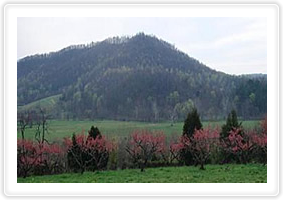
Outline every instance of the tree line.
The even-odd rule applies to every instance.
[[[143,172],[147,167],[168,166],[193,165],[199,165],[201,170],[205,170],[205,164],[243,163],[255,162],[266,164],[267,160],[267,118],[263,119],[259,127],[246,131],[238,121],[236,111],[232,110],[228,115],[226,123],[221,127],[211,127],[203,128],[197,111],[194,107],[188,114],[183,127],[183,133],[176,137],[172,134],[168,139],[162,131],[136,130],[126,138],[114,139],[104,137],[97,127],[92,126],[86,135],[84,132],[65,138],[61,141],[50,143],[44,138],[44,134],[42,134],[47,127],[46,118],[42,110],[39,113],[39,119],[34,124],[32,114],[22,115],[18,115],[18,127],[22,137],[18,139],[17,148],[17,164],[18,176],[25,177],[31,175],[40,175],[61,173],[68,172],[75,172],[84,173],[85,171],[108,170],[131,168],[138,168]],[[25,139],[24,134],[27,126],[35,125],[42,130],[39,138],[37,130],[35,136],[36,140],[29,140]]]

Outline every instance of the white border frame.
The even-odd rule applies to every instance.
[[[276,196],[279,192],[279,78],[279,7],[275,4],[236,4],[232,5],[220,4],[215,5],[209,4],[204,5],[192,4],[93,4],[80,5],[78,4],[62,5],[43,5],[32,4],[28,5],[20,4],[9,4],[4,7],[4,151],[4,193],[8,196]],[[268,132],[273,134],[268,134],[268,178],[267,183],[257,184],[249,183],[237,184],[213,183],[193,184],[194,183],[152,184],[102,184],[96,183],[95,185],[82,183],[81,184],[71,183],[65,184],[61,183],[55,184],[34,183],[34,184],[17,183],[16,170],[16,134],[17,96],[17,72],[17,17],[88,17],[160,17],[198,17],[267,17],[267,58],[268,68],[267,72],[268,76],[268,114]]]

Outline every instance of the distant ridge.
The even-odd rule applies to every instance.
[[[183,120],[188,110],[193,106],[197,107],[203,119],[223,119],[232,108],[236,108],[240,116],[247,118],[260,118],[266,114],[266,75],[258,74],[235,76],[216,71],[208,67],[197,60],[182,52],[172,45],[154,36],[140,33],[132,37],[112,37],[100,42],[83,45],[72,45],[56,52],[30,56],[19,60],[17,73],[18,79],[18,104],[23,105],[44,98],[58,94],[62,94],[57,106],[53,113],[54,117],[83,118],[149,121],[172,120]]]

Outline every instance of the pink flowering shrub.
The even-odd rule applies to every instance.
[[[189,147],[193,153],[193,157],[196,162],[197,163],[201,165],[200,169],[204,169],[204,164],[206,163],[214,149],[219,143],[219,137],[220,133],[218,129],[214,129],[206,128],[204,129],[196,130],[192,138],[191,139],[191,143]]]
[[[50,144],[34,142],[29,140],[25,140],[20,139],[17,143],[17,166],[18,176],[26,177],[30,174],[40,175],[47,174],[53,174],[62,172],[64,167],[64,162],[62,162],[64,157],[64,152],[59,145],[55,144]]]
[[[240,163],[244,163],[245,164],[250,160],[251,156],[250,157],[253,148],[254,146],[253,141],[251,136],[255,134],[250,131],[245,132],[240,128],[236,128],[238,129],[234,129],[229,132],[228,141],[229,142],[222,143],[222,145],[226,152],[227,152],[235,156]]]
[[[170,159],[173,160],[177,160],[178,162],[182,162],[182,152],[186,151],[190,152],[195,163],[195,164],[199,164],[201,165],[200,169],[204,169],[204,164],[206,163],[214,149],[216,147],[219,145],[219,132],[218,128],[213,129],[209,128],[204,128],[206,129],[195,130],[195,131],[192,137],[182,136],[177,143],[171,143],[170,148]]]
[[[267,157],[267,119],[265,118],[266,119],[261,122],[261,129],[260,131],[252,130],[246,130],[246,131],[240,128],[231,130],[228,137],[228,142],[222,142],[222,147],[226,152],[230,153],[236,157],[240,163],[244,163],[244,164],[251,161],[252,160],[261,162],[266,163]]]
[[[179,141],[180,142],[172,142],[170,145],[169,149],[170,153],[170,158],[169,156],[170,163],[174,163],[172,162],[176,161],[179,163],[182,163],[182,157],[180,153],[185,147],[183,143]]]
[[[257,161],[262,163],[265,164],[267,163],[267,118],[265,118],[261,123],[261,129],[259,133],[251,135],[255,146],[254,149],[253,156],[257,158]]]
[[[220,130],[216,129],[205,128],[205,129],[196,130],[192,137],[191,138],[187,138],[183,140],[184,142],[185,148],[188,148],[191,152],[193,156],[193,158],[196,164],[200,164],[200,169],[204,169],[204,164],[206,163],[210,156],[213,149],[217,144],[218,146],[219,136],[219,131]]]
[[[140,131],[134,131],[131,135],[127,145],[126,146],[126,150],[130,156],[134,164],[137,164],[141,170],[142,171],[144,171],[144,169],[151,160],[155,157],[162,157],[164,154],[166,146],[165,143],[165,136],[163,132],[151,132],[146,130],[142,130]]]
[[[71,170],[76,172],[80,171],[82,174],[86,170],[93,170],[91,171],[103,169],[107,166],[107,164],[110,152],[114,150],[115,147],[113,143],[108,140],[103,136],[96,137],[95,140],[93,137],[87,136],[83,134],[73,135],[72,140],[65,138],[64,141],[66,147],[67,145],[67,152],[68,166]]]

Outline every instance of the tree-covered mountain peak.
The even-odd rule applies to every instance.
[[[227,115],[231,107],[238,108],[240,116],[248,116],[263,115],[266,111],[266,77],[250,80],[250,76],[233,76],[213,70],[178,49],[169,43],[155,36],[139,33],[133,36],[112,37],[99,42],[94,42],[84,45],[73,45],[53,53],[30,56],[18,61],[18,104],[23,105],[53,95],[62,94],[59,104],[61,109],[71,117],[143,120],[149,121],[154,120],[167,120],[173,117],[182,118],[192,105],[196,106],[202,116],[209,118],[220,118]],[[246,108],[252,109],[250,113]]]

